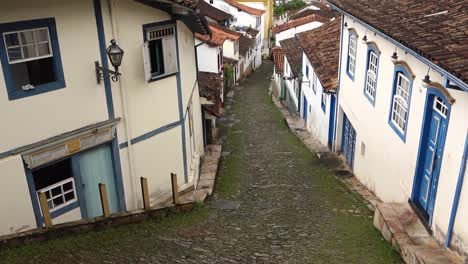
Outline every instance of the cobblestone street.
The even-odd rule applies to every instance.
[[[332,172],[339,165],[339,161],[333,159],[319,160],[290,132],[280,113],[272,102],[268,92],[272,70],[272,62],[264,61],[263,66],[235,90],[234,96],[228,96],[225,114],[221,121],[220,141],[223,145],[223,154],[214,194],[207,202],[188,215],[176,216],[161,222],[147,222],[78,236],[0,252],[0,263],[19,263],[359,263],[402,263],[397,253],[392,250],[372,224],[372,213],[355,195],[348,192]]]

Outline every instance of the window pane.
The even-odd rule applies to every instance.
[[[35,43],[34,38],[34,31],[23,31],[25,32],[20,32],[21,39],[22,45],[30,44],[34,44]]]
[[[38,29],[40,30],[36,30],[35,35],[36,33],[36,42],[47,42],[49,41],[49,37],[48,30],[46,29]]]
[[[18,34],[16,33],[5,34],[5,40],[7,47],[16,46],[17,46],[21,43],[19,43]]]
[[[56,187],[51,190],[52,192],[52,196],[56,196],[62,193],[61,188],[61,186],[57,186],[59,187]]]
[[[25,59],[30,58],[36,57],[37,56],[36,53],[36,49],[34,45],[30,46],[23,46],[23,54]]]
[[[69,201],[74,199],[75,195],[74,197],[74,192],[69,192],[71,193],[68,193],[64,195],[65,199],[65,201]]]
[[[64,203],[63,197],[61,196],[59,197],[58,197],[54,199],[53,198],[53,202],[54,206],[56,206],[60,205]]]
[[[73,187],[73,186],[72,182],[70,182],[63,185],[63,187],[64,192],[65,192],[72,189]]]
[[[9,61],[13,61],[22,59],[21,50],[21,48],[19,47],[15,48],[9,48],[8,51],[8,55]]]
[[[45,43],[41,44],[38,44],[37,47],[38,51],[38,55],[41,56],[50,55],[51,53],[49,47],[49,43]]]

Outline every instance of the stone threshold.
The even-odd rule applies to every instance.
[[[454,252],[441,246],[434,237],[430,235],[416,214],[408,203],[377,203],[374,217],[374,225],[382,234],[386,241],[392,244],[395,250],[399,252],[405,262],[409,264],[453,264],[460,264],[465,263],[465,257],[461,256]]]
[[[386,241],[392,244],[394,249],[399,252],[405,263],[412,264],[461,264],[466,263],[465,257],[461,256],[454,252],[441,246],[427,231],[417,216],[408,203],[384,203],[371,191],[358,180],[346,164],[342,155],[337,155],[342,161],[342,166],[335,171],[336,175],[349,191],[360,196],[370,210],[374,212],[374,225],[382,234]],[[283,104],[272,94],[272,100],[282,114],[291,132],[297,136],[306,146],[310,151],[316,155],[319,159],[326,156],[336,156],[336,153],[332,152],[326,147],[320,144],[313,136],[310,132],[305,129],[303,120],[298,116],[289,112]]]

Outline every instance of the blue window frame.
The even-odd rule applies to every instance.
[[[312,81],[312,89],[314,93],[315,94],[316,94],[317,86],[317,74],[316,76],[315,72],[313,72]]]
[[[391,103],[390,106],[389,118],[388,123],[400,138],[405,142],[406,140],[406,135],[408,124],[409,113],[410,107],[412,88],[413,82],[413,76],[407,68],[402,66],[396,66],[394,70],[394,78]]]
[[[309,68],[307,64],[306,66],[306,76],[308,80],[309,78]]]
[[[376,47],[372,45],[368,45],[367,56],[367,60],[365,76],[364,89],[364,94],[369,101],[375,106],[375,102],[377,89],[377,82],[378,74],[379,58],[380,52]]]
[[[358,36],[354,30],[350,30],[349,33],[348,46],[347,67],[347,73],[350,78],[354,81],[355,75],[356,64],[357,50]]]
[[[53,18],[40,19],[0,24],[0,57],[9,100],[13,100],[35,95],[59,89],[66,87],[64,77],[57,34],[55,19]]]
[[[325,114],[326,110],[327,98],[327,94],[326,94],[324,89],[322,89],[321,105],[322,110]]]

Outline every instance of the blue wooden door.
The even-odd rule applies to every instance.
[[[305,96],[304,94],[303,100],[304,98],[303,103],[303,118],[307,123],[308,111],[308,102],[306,97]]]
[[[79,167],[85,204],[86,217],[91,218],[99,216],[102,216],[102,208],[98,184],[101,183],[106,184],[109,205],[111,213],[118,212],[118,204],[112,159],[110,146],[106,145],[87,151],[80,155],[79,160]]]
[[[425,148],[421,154],[423,165],[422,176],[421,174],[417,192],[418,194],[417,201],[420,208],[427,214],[426,217],[431,218],[434,208],[438,182],[442,158],[444,144],[447,127],[447,119],[448,109],[443,100],[436,96],[431,110],[427,113],[430,114],[430,123],[427,127],[428,131]]]
[[[355,148],[356,138],[356,132],[354,128],[348,118],[344,114],[343,124],[342,145],[342,152],[347,162],[351,169],[353,169],[354,161]]]

